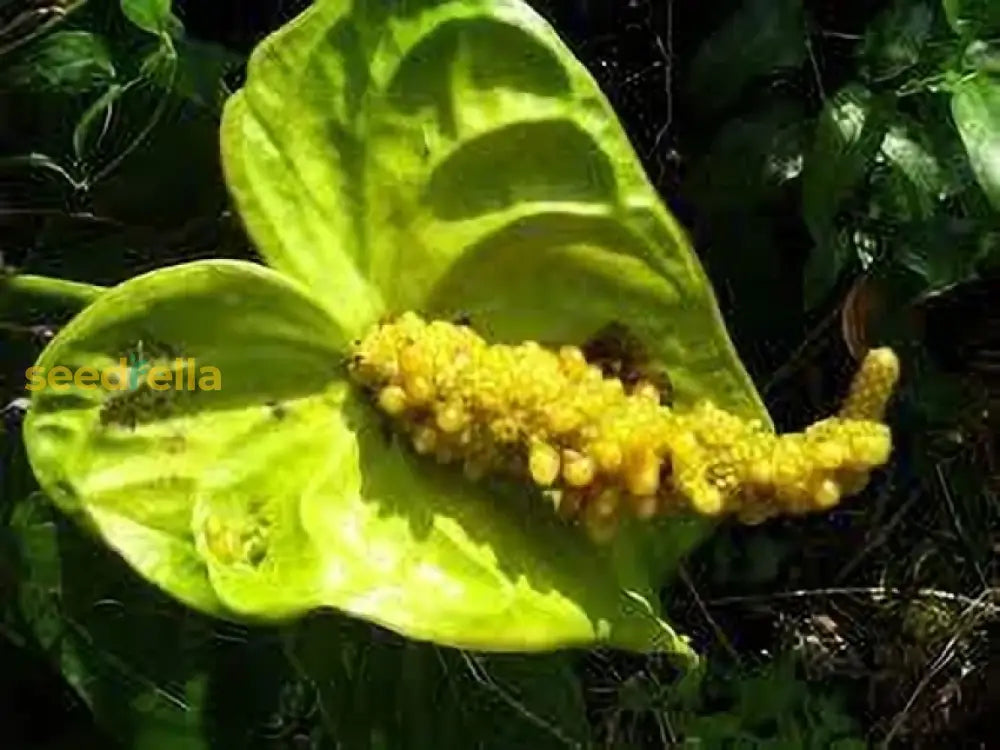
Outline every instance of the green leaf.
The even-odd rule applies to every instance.
[[[183,27],[181,23],[172,12],[172,0],[120,0],[121,9],[124,15],[137,27],[152,34],[160,36],[177,37],[183,33]]]
[[[935,156],[917,138],[907,126],[897,124],[888,129],[880,149],[888,161],[895,166],[918,188],[929,195],[936,195],[945,190],[947,186],[943,172]]]
[[[189,40],[183,40],[177,44],[178,66],[175,87],[176,92],[193,102],[216,113],[220,113],[225,101],[232,92],[226,87],[225,76],[238,68],[244,62],[240,56],[218,45]]]
[[[952,114],[968,154],[972,168],[981,186],[995,209],[1000,210],[1000,115],[1000,81],[986,76],[978,76],[962,81],[956,85],[952,98]]]
[[[711,110],[723,109],[733,103],[753,80],[781,69],[799,67],[806,59],[805,24],[801,0],[744,0],[738,10],[713,34],[703,42],[692,64],[689,87],[698,97],[698,101]]]
[[[224,611],[196,547],[192,518],[195,509],[194,482],[226,441],[256,425],[255,413],[245,414],[235,409],[220,415],[214,411],[246,396],[246,389],[258,383],[265,397],[281,400],[325,385],[337,355],[322,356],[323,345],[298,344],[312,331],[331,354],[337,351],[336,328],[287,281],[258,267],[219,261],[143,276],[107,292],[72,321],[44,351],[37,364],[46,371],[55,366],[111,368],[124,359],[152,350],[154,339],[192,354],[227,374],[251,367],[243,377],[229,375],[225,391],[169,391],[170,407],[190,410],[178,425],[162,417],[132,431],[130,419],[154,418],[164,407],[142,405],[155,394],[147,385],[135,392],[113,393],[100,388],[42,389],[33,393],[32,409],[25,423],[26,443],[34,472],[56,502],[105,534],[113,546],[143,574],[186,602],[215,615]],[[261,372],[256,358],[269,355],[285,357],[294,375]],[[202,419],[218,419],[219,428],[197,427]],[[231,348],[215,340],[228,335]],[[270,415],[262,404],[256,410]]]
[[[614,113],[594,81],[544,21],[519,0],[390,4],[363,4],[353,8],[340,0],[325,0],[264,42],[251,57],[246,87],[229,101],[223,121],[223,160],[229,187],[255,244],[269,264],[308,285],[353,336],[366,332],[383,314],[415,309],[441,316],[462,310],[496,340],[584,341],[614,318],[628,324],[670,371],[682,406],[707,397],[744,415],[763,416],[763,407],[725,333],[711,288],[685,235],[653,189]]]
[[[966,38],[987,37],[1000,32],[1000,6],[993,0],[941,0],[949,24],[956,33]]]
[[[115,68],[105,40],[99,36],[87,31],[60,31],[46,36],[30,46],[14,65],[5,72],[5,77],[13,86],[31,90],[73,94],[82,93],[108,85],[115,76]]]
[[[935,9],[929,0],[896,0],[893,4],[879,15],[868,27],[860,51],[861,58],[870,76],[877,80],[892,78],[921,63],[921,55],[934,27]]]
[[[968,45],[963,54],[962,61],[964,66],[986,74],[1000,74],[1000,46],[995,42],[989,42],[981,40],[976,40]]]
[[[103,372],[120,361],[194,359],[199,376],[207,366],[220,369],[222,390],[170,390],[162,400],[146,385],[124,393],[100,389],[36,390],[25,428],[32,468],[55,502],[95,530],[141,574],[193,607],[216,615],[279,619],[331,605],[415,637],[466,647],[528,650],[605,640],[627,646],[685,652],[685,648],[647,604],[651,586],[638,551],[626,543],[603,554],[559,522],[538,501],[515,488],[472,486],[443,469],[425,466],[385,436],[375,416],[346,383],[342,369],[348,341],[340,328],[291,282],[271,271],[244,263],[217,261],[185,265],[143,276],[108,291],[60,333],[39,359],[39,368],[94,366]],[[681,525],[672,543],[681,550],[693,531]]]
[[[919,275],[923,281],[922,293],[947,287],[970,278],[975,274],[976,266],[982,247],[982,239],[988,236],[986,229],[973,222],[945,215],[940,215],[918,223],[900,232],[896,242],[895,258],[898,263],[910,271]]]
[[[285,693],[306,687],[285,659],[279,641],[268,630],[249,631],[187,611],[125,568],[113,553],[86,538],[37,495],[17,504],[10,524],[19,552],[19,609],[34,637],[34,646],[50,660],[89,707],[99,725],[123,747],[151,750],[167,747],[183,750],[205,750],[216,747],[257,747],[256,741],[273,734],[276,724],[297,722]]]
[[[800,176],[804,154],[807,127],[802,107],[790,102],[778,101],[765,109],[732,119],[723,126],[705,157],[695,164],[686,189],[702,210],[724,210],[749,209],[763,202],[777,197],[784,185]]]
[[[870,91],[859,85],[853,84],[836,93],[825,105],[818,121],[814,141],[805,163],[803,179],[803,217],[816,243],[824,244],[840,206],[866,176],[883,141],[885,131],[883,114],[876,98]]]
[[[351,343],[384,314],[413,309],[437,317],[464,311],[492,339],[580,343],[614,320],[628,325],[669,373],[680,406],[706,398],[745,416],[768,417],[724,330],[711,288],[686,238],[655,193],[606,99],[582,66],[534,11],[514,0],[358,4],[321,1],[262,45],[251,59],[247,86],[226,105],[222,149],[229,187],[260,254],[285,277],[247,264],[198,263],[146,275],[108,291],[51,342],[39,364],[106,365],[152,341],[222,370],[224,389],[177,394],[161,406],[144,390],[133,397],[152,400],[135,416],[131,399],[107,412],[108,393],[36,393],[26,429],[32,464],[44,488],[62,507],[79,515],[143,575],[195,607],[229,616],[275,620],[330,606],[417,639],[474,649],[535,651],[600,642],[637,650],[662,650],[690,658],[689,648],[657,614],[656,587],[711,525],[697,520],[630,526],[610,548],[599,548],[557,520],[535,492],[503,482],[472,485],[452,470],[428,464],[387,435],[373,408],[347,382],[343,365]]]
[[[825,105],[819,118],[813,143],[805,162],[803,176],[803,217],[816,245],[809,259],[806,271],[806,294],[808,306],[817,302],[833,284],[851,257],[848,243],[838,236],[836,219],[842,205],[866,176],[884,139],[885,129],[885,114],[881,104],[869,90],[856,83],[839,90]]]
[[[387,747],[392,748],[529,747],[534,749],[584,747],[590,734],[582,693],[568,653],[537,655],[471,654],[419,644],[361,626],[345,618],[319,615],[307,618],[290,630],[285,645],[291,661],[318,689],[325,731],[347,748]]]
[[[933,216],[940,204],[951,192],[948,175],[933,152],[933,144],[929,143],[918,124],[899,120],[891,125],[885,134],[880,151],[890,169],[887,181],[892,200],[904,207],[904,220],[913,218],[928,219]]]

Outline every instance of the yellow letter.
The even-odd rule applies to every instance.
[[[77,388],[83,390],[92,390],[96,388],[100,376],[96,368],[88,366],[84,366],[77,370],[74,379],[74,383]]]
[[[211,366],[201,367],[201,375],[198,386],[200,390],[206,391],[217,390],[221,390],[222,384],[221,372],[217,367]]]
[[[154,366],[149,370],[148,379],[149,387],[155,391],[167,391],[170,387],[172,377],[172,373],[171,369],[165,366]],[[166,382],[157,382],[161,378],[166,378]]]
[[[44,372],[44,368],[36,366],[32,366],[27,369],[26,376],[29,381],[25,388],[30,391],[38,391],[45,387],[46,382]]]
[[[65,366],[60,365],[53,368],[49,374],[49,380],[51,388],[55,391],[59,392],[68,391],[73,379],[73,373]]]
[[[128,366],[125,358],[120,358],[118,367],[109,368],[104,370],[101,377],[101,383],[104,389],[110,391],[123,391],[128,389]]]

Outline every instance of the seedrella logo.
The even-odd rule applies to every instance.
[[[65,366],[56,366],[49,369],[35,365],[26,371],[28,391],[50,390],[60,392],[74,387],[79,390],[136,391],[144,387],[154,391],[167,391],[222,390],[222,376],[219,368],[211,366],[198,366],[194,358],[178,357],[155,361],[147,357],[141,344],[136,349],[120,359],[117,366],[101,369],[94,367],[82,367],[72,370]]]
[[[141,381],[152,369],[152,363],[142,353],[131,353],[127,361],[128,367],[127,388],[131,391],[137,390]]]

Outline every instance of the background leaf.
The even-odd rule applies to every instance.
[[[106,43],[100,36],[83,30],[56,32],[45,36],[30,46],[4,74],[11,85],[23,88],[61,93],[83,93],[108,84],[115,76],[115,67]]]
[[[152,34],[163,36],[174,36],[182,33],[183,28],[180,22],[172,12],[172,0],[120,0],[122,12],[134,25]]]
[[[885,118],[882,106],[872,92],[859,85],[851,85],[839,91],[826,103],[817,123],[815,138],[804,165],[802,204],[803,217],[816,245],[810,256],[806,270],[806,289],[807,305],[813,305],[831,287],[852,255],[852,241],[837,230],[836,219],[841,206],[866,176],[870,161],[882,144],[885,131]]]
[[[1000,82],[983,75],[961,81],[956,87],[952,99],[952,110],[954,119],[966,148],[974,172],[982,188],[995,208],[1000,211],[1000,161],[996,158],[1000,150]]]
[[[942,0],[942,4],[949,23],[955,32],[965,37],[987,37],[1000,31],[1000,7],[991,0]]]
[[[716,32],[703,42],[692,64],[689,87],[699,94],[699,102],[708,108],[718,110],[729,106],[754,79],[783,68],[796,68],[806,60],[805,25],[801,0],[743,0],[741,6]]]
[[[893,78],[919,64],[926,50],[925,46],[933,32],[935,16],[935,0],[895,0],[867,29],[859,53],[870,77],[879,80]]]

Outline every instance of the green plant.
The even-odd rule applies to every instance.
[[[251,59],[247,86],[226,105],[221,140],[228,184],[259,250],[276,271],[234,261],[208,261],[156,271],[108,290],[58,334],[36,366],[105,369],[141,346],[162,366],[187,357],[222,371],[222,389],[167,393],[162,403],[148,389],[111,395],[100,389],[35,392],[24,430],[31,464],[48,496],[100,536],[146,577],[197,609],[216,615],[281,620],[327,604],[413,636],[466,647],[532,650],[600,642],[686,653],[686,647],[656,615],[652,595],[665,570],[704,532],[704,525],[686,523],[630,532],[607,554],[572,538],[507,487],[485,491],[418,463],[384,439],[372,414],[350,389],[341,368],[351,342],[384,314],[416,309],[444,317],[464,310],[500,339],[579,342],[614,319],[628,324],[670,371],[681,404],[707,396],[740,414],[767,418],[725,335],[709,287],[688,244],[653,192],[601,92],[545,23],[521,3],[431,3],[400,7],[321,2],[262,45]],[[572,284],[556,297],[547,291],[555,283]]]
[[[381,19],[423,4],[393,3],[359,25],[360,10],[315,39],[274,45],[239,97],[268,105],[239,120],[230,154],[247,166],[247,180],[225,184],[219,159],[219,118],[241,75],[244,52],[306,5],[306,0],[248,1],[226,21],[227,3],[97,0],[24,4],[0,0],[0,354],[0,454],[0,711],[9,745],[25,746],[63,725],[68,746],[85,747],[97,726],[126,747],[629,747],[661,747],[687,739],[729,747],[890,741],[925,748],[989,737],[990,678],[998,663],[986,636],[997,612],[986,591],[996,580],[995,367],[996,188],[990,157],[996,135],[996,17],[987,3],[943,0],[837,5],[824,0],[683,4],[672,0],[532,0],[589,68],[629,132],[631,147],[595,86],[547,28],[525,46],[449,12],[406,68],[420,96],[388,102],[377,96],[397,53],[428,31],[409,16],[380,35]],[[433,298],[433,315],[503,321],[500,340],[515,341],[552,321],[551,342],[580,341],[600,321],[616,318],[620,271],[593,266],[620,237],[644,236],[616,252],[638,259],[626,280],[635,296],[622,321],[646,338],[673,335],[666,295],[674,271],[656,266],[660,246],[681,245],[677,266],[699,272],[686,240],[658,226],[661,207],[638,167],[638,154],[652,183],[690,230],[718,294],[728,329],[780,429],[798,430],[842,397],[848,372],[866,347],[891,344],[903,358],[904,393],[888,416],[896,441],[894,460],[863,499],[817,518],[720,529],[704,547],[708,523],[662,524],[672,549],[635,530],[568,577],[630,583],[643,597],[615,603],[638,637],[628,648],[688,648],[655,620],[661,608],[708,661],[708,679],[694,696],[659,655],[595,650],[515,656],[468,652],[401,637],[360,619],[296,611],[292,622],[245,616],[260,591],[225,592],[245,610],[207,615],[148,584],[115,550],[134,535],[91,533],[93,510],[122,524],[136,518],[120,486],[111,509],[87,467],[58,467],[88,483],[75,525],[39,491],[20,442],[25,370],[76,312],[105,295],[152,282],[149,270],[205,258],[264,259],[303,287],[355,267],[357,287],[320,289],[317,316],[373,318],[420,302],[443,268],[450,283]],[[501,111],[543,145],[510,139],[499,160],[466,158],[461,169],[507,182],[528,174],[511,194],[484,191],[453,169],[437,182],[421,158],[453,141],[474,157],[479,144],[436,127],[470,106],[428,108],[494,89],[504,95],[472,102],[483,121]],[[141,464],[137,434],[165,428],[178,413],[224,402],[225,389],[176,397],[112,395],[103,421],[123,423],[129,463]],[[442,227],[476,237],[529,203],[519,242],[533,263],[470,261],[430,243]],[[140,368],[189,346],[128,323],[120,346],[89,332],[59,351],[130,359]],[[206,523],[217,570],[262,560],[267,535],[233,511],[225,524]],[[562,538],[536,504],[507,485],[511,524],[546,561]],[[193,565],[184,585],[207,577],[190,533],[134,549],[154,553],[177,548]],[[695,370],[683,372],[680,397],[692,400],[721,391]],[[259,406],[277,422],[296,418],[295,399],[272,399]],[[365,402],[354,400],[368,437],[391,440]],[[520,102],[532,85],[546,118],[564,127],[543,128]],[[43,721],[23,718],[51,666]],[[731,665],[757,659],[761,648],[777,656],[759,677]],[[563,258],[544,257],[544,238],[561,232]],[[158,434],[155,456],[181,447],[176,434]],[[139,482],[144,522],[159,488]],[[514,282],[524,285],[536,310],[519,308]],[[564,310],[552,291],[563,282],[574,287]],[[803,661],[808,679],[793,675],[785,651]],[[572,80],[572,103],[559,94],[560,70]],[[716,307],[700,281],[695,294],[703,311]],[[177,327],[211,328],[188,311]],[[585,110],[586,139],[568,138]],[[507,53],[530,50],[521,65],[504,64]],[[391,191],[394,167],[413,179]],[[443,70],[467,73],[432,87]],[[317,448],[304,439],[294,465]],[[460,275],[471,267],[476,285],[467,291]],[[482,301],[500,289],[501,310]],[[275,441],[300,427],[281,423]],[[489,525],[504,521],[484,502]],[[335,62],[329,47],[354,53]],[[436,527],[410,524],[414,537]]]

